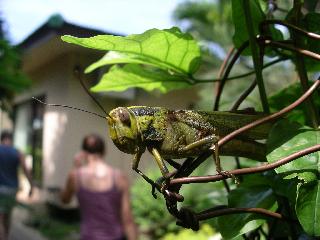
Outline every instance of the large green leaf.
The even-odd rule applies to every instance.
[[[320,237],[320,179],[307,184],[301,184],[297,192],[296,212],[299,220],[305,232],[312,236]]]
[[[268,153],[267,158],[268,162],[274,162],[278,160],[291,154],[320,143],[320,131],[304,126],[298,125],[300,124],[290,122],[287,120],[282,120],[277,123],[271,130],[268,140],[267,145],[267,149]],[[320,152],[315,152],[299,158],[292,161],[275,169],[278,174],[282,174],[288,179],[296,177],[306,182],[316,180],[320,170]]]
[[[109,50],[138,55],[141,60],[154,64],[161,68],[170,69],[186,74],[192,74],[198,69],[200,61],[200,48],[190,34],[182,33],[178,28],[174,27],[173,28],[164,30],[152,29],[140,34],[135,34],[124,37],[120,36],[106,35],[100,35],[88,38],[79,38],[71,36],[63,36],[61,40],[71,43],[94,49],[103,50]]]
[[[172,75],[165,71],[157,69],[143,68],[141,66],[134,64],[128,64],[123,67],[113,66],[108,73],[104,74],[102,78],[99,83],[95,86],[90,89],[95,92],[110,91],[123,91],[129,88],[136,87],[141,88],[147,91],[152,91],[156,89],[163,93],[176,89],[185,88],[191,86],[182,76],[178,75]]]
[[[228,201],[229,201],[228,207],[258,207],[270,210],[271,211],[275,211],[277,207],[276,200],[271,189],[267,186],[260,185],[258,186],[245,186],[245,184],[241,184],[240,187],[230,192]],[[253,230],[259,227],[266,221],[262,215],[249,213],[241,214],[226,215],[218,218],[218,229],[222,235],[224,239],[233,239],[245,233]]]

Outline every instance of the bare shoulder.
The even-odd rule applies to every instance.
[[[113,171],[115,175],[115,180],[118,187],[123,190],[128,188],[129,184],[128,177],[119,169],[113,168]]]

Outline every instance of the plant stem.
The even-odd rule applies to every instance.
[[[306,92],[308,88],[308,78],[304,59],[302,55],[300,53],[296,52],[294,55],[294,60],[296,67],[297,72],[299,76],[300,81],[303,92]],[[305,104],[306,108],[306,117],[309,123],[310,124],[316,129],[318,126],[319,120],[319,116],[317,113],[316,107],[312,98],[306,100]],[[295,0],[294,3],[294,9],[295,13],[293,18],[292,20],[294,25],[299,26],[301,19],[301,8],[302,4],[299,0]],[[294,43],[294,46],[301,46],[303,40],[299,34],[295,31],[291,31],[291,35]]]
[[[256,86],[256,79],[254,79],[254,80],[250,85],[241,95],[237,101],[236,101],[231,109],[231,111],[236,111],[241,104],[252,91],[253,91]]]
[[[298,27],[297,26],[284,21],[276,19],[269,19],[260,23],[259,28],[261,33],[262,32],[263,32],[266,25],[272,24],[276,24],[284,26],[288,28],[288,30],[291,30],[308,37],[318,40],[320,40],[320,35],[312,32],[305,31],[305,30]]]
[[[204,183],[220,181],[220,180],[235,177],[233,176],[238,176],[250,174],[262,172],[277,168],[278,167],[288,163],[296,159],[314,152],[320,151],[320,144],[317,144],[317,145],[307,148],[292,154],[279,160],[275,162],[255,167],[238,169],[228,171],[228,175],[224,175],[220,174],[204,176],[196,176],[177,178],[170,180],[170,185],[183,184],[200,183]]]
[[[224,74],[229,61],[232,56],[234,51],[235,51],[235,47],[232,47],[228,52],[227,56],[226,57],[221,65],[219,69],[218,78],[221,79],[222,79],[225,74]],[[217,91],[216,89],[217,94],[213,94],[219,96],[219,93],[221,96],[222,92],[222,88],[221,85],[225,84],[221,81],[218,81]],[[215,110],[215,104],[216,100],[214,100],[213,105],[214,105],[213,110]]]
[[[288,220],[281,215],[282,214],[277,213],[261,208],[224,208],[226,209],[221,209],[198,214],[197,217],[197,218],[199,221],[204,220],[215,217],[220,216],[233,214],[240,213],[255,213],[260,214],[278,219]]]
[[[249,43],[248,40],[241,45],[232,57],[226,69],[219,85],[218,86],[217,93],[214,105],[214,111],[217,111],[219,107],[220,100],[225,83],[235,63],[238,59],[243,51],[248,47]]]
[[[263,80],[262,70],[263,60],[263,55],[259,53],[261,53],[261,49],[259,49],[259,46],[256,40],[256,33],[254,32],[254,28],[252,23],[252,19],[250,5],[250,1],[248,0],[242,0],[242,3],[245,15],[245,19],[248,33],[249,37],[249,42],[252,54],[252,57],[254,66],[256,73],[256,79],[260,95],[261,102],[263,110],[266,114],[270,112]]]
[[[192,79],[195,85],[196,84],[207,83],[218,82],[222,80],[222,78],[210,79],[200,79],[192,78]],[[246,73],[241,74],[229,77],[228,77],[225,79],[226,81],[235,80],[237,79],[246,77],[251,75],[255,73],[255,71],[254,70]],[[288,59],[286,58],[279,58],[275,60],[269,62],[264,65],[263,64],[263,69],[273,65],[282,61],[284,61]]]

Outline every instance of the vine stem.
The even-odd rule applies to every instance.
[[[303,56],[298,52],[297,51],[294,55],[294,60],[296,67],[297,72],[299,76],[300,81],[303,92],[305,92],[308,88],[308,78],[306,70],[305,62]],[[308,122],[316,129],[318,127],[319,117],[312,97],[305,102],[305,104],[307,115]],[[301,19],[302,15],[301,10],[302,4],[300,0],[295,0],[294,3],[294,17],[293,15],[292,21],[295,25],[299,26],[301,23]],[[291,31],[292,38],[294,43],[294,46],[300,46],[303,42],[303,40],[297,31]]]
[[[296,47],[291,46],[287,44],[282,43],[277,41],[268,40],[264,40],[265,44],[274,47],[276,47],[288,50],[299,53],[300,54],[307,56],[316,60],[320,60],[320,54],[315,53],[311,51],[303,49]]]
[[[203,183],[220,181],[220,180],[224,179],[231,178],[234,176],[243,175],[262,172],[273,169],[290,162],[298,158],[306,155],[320,150],[320,144],[317,144],[317,145],[310,147],[292,154],[277,161],[272,163],[259,166],[255,167],[238,169],[228,171],[229,175],[224,175],[220,174],[204,176],[195,176],[179,178],[170,180],[170,184],[174,185],[177,184]]]
[[[308,37],[313,38],[317,40],[320,40],[320,35],[310,32],[304,30],[294,25],[281,20],[275,19],[267,19],[269,20],[262,21],[259,26],[260,31],[261,33],[264,32],[264,26],[267,25],[272,24],[276,24],[284,26],[291,30],[293,30]]]
[[[244,132],[263,123],[276,119],[288,112],[292,110],[303,102],[310,97],[313,92],[317,89],[320,84],[320,76],[315,82],[301,97],[291,104],[281,110],[280,111],[257,120],[238,129],[227,135],[218,141],[218,146],[220,147],[235,137]]]
[[[247,29],[249,37],[250,48],[251,48],[253,62],[256,73],[256,79],[260,95],[261,102],[263,110],[266,114],[270,112],[268,103],[267,98],[266,91],[264,85],[262,71],[263,60],[263,56],[258,44],[256,40],[256,36],[252,22],[252,18],[250,6],[250,1],[248,0],[242,0],[242,4],[244,12]]]
[[[192,78],[192,79],[194,83],[192,84],[198,84],[207,83],[218,82],[222,81],[223,77],[222,78],[208,79],[202,79]],[[233,76],[225,78],[225,81],[235,80],[237,79],[246,77],[251,75],[255,73],[254,69],[253,71],[249,71],[249,72]],[[288,60],[288,58],[284,57],[282,57],[275,60],[269,62],[264,65],[263,64],[263,69],[273,65],[282,61]]]
[[[223,76],[220,81],[220,83],[218,86],[217,93],[214,105],[214,110],[216,111],[218,110],[221,97],[224,86],[227,79],[235,63],[238,59],[243,51],[249,46],[249,42],[247,41],[240,46],[236,52],[232,57],[225,71]]]
[[[247,89],[241,94],[239,98],[234,104],[230,111],[236,111],[241,104],[246,98],[246,97],[250,95],[250,94],[254,89],[256,86],[256,79],[253,80],[253,81]]]
[[[219,69],[218,75],[218,79],[220,79],[224,76],[224,72],[225,72],[227,65],[228,67],[228,62],[229,62],[235,50],[235,47],[233,47],[228,51],[227,55],[221,65]],[[221,89],[220,85],[222,84],[220,80],[218,83],[217,91],[216,89],[218,95],[219,90]]]
[[[232,214],[239,213],[256,213],[279,219],[284,219],[284,218],[281,214],[274,212],[261,208],[226,208],[224,209],[220,209],[212,211],[208,211],[204,213],[201,213],[197,214],[197,219],[200,221],[219,216]]]

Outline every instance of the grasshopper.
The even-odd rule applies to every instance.
[[[118,149],[123,152],[134,155],[132,164],[132,168],[153,185],[154,183],[138,169],[140,159],[142,155],[147,149],[153,156],[164,178],[167,179],[170,174],[165,162],[170,159],[179,159],[198,156],[214,147],[218,140],[229,133],[241,127],[262,117],[261,115],[252,115],[228,112],[183,110],[171,110],[161,107],[132,106],[134,107],[119,107],[110,111],[107,118],[110,136],[112,140]],[[249,130],[228,143],[220,150],[222,155],[230,155],[253,158],[261,160],[265,158],[265,152],[264,145],[254,141],[267,138],[268,133],[272,125],[270,122]],[[221,173],[221,167],[216,155],[217,171]],[[215,149],[216,154],[219,149]]]
[[[86,92],[102,110],[107,115],[105,116],[82,109],[65,105],[45,103],[36,98],[32,98],[43,104],[50,106],[56,106],[69,108],[92,114],[102,118],[107,119],[110,137],[118,149],[123,152],[134,155],[131,168],[141,175],[153,188],[153,194],[155,188],[159,189],[159,185],[150,179],[138,169],[141,156],[147,149],[153,156],[161,172],[164,179],[170,178],[171,174],[168,169],[165,162],[172,164],[172,159],[180,159],[199,156],[202,153],[214,150],[214,158],[216,162],[216,169],[218,173],[224,173],[220,165],[219,154],[246,157],[261,160],[265,160],[265,145],[254,140],[266,139],[273,123],[266,123],[249,130],[240,135],[226,144],[219,151],[216,144],[220,138],[237,129],[264,116],[262,115],[251,115],[240,113],[213,111],[171,110],[161,107],[149,107],[143,106],[121,107],[111,110],[109,115],[102,106],[89,91],[83,82],[82,78],[78,75],[81,84]],[[77,74],[81,71],[75,70]]]

